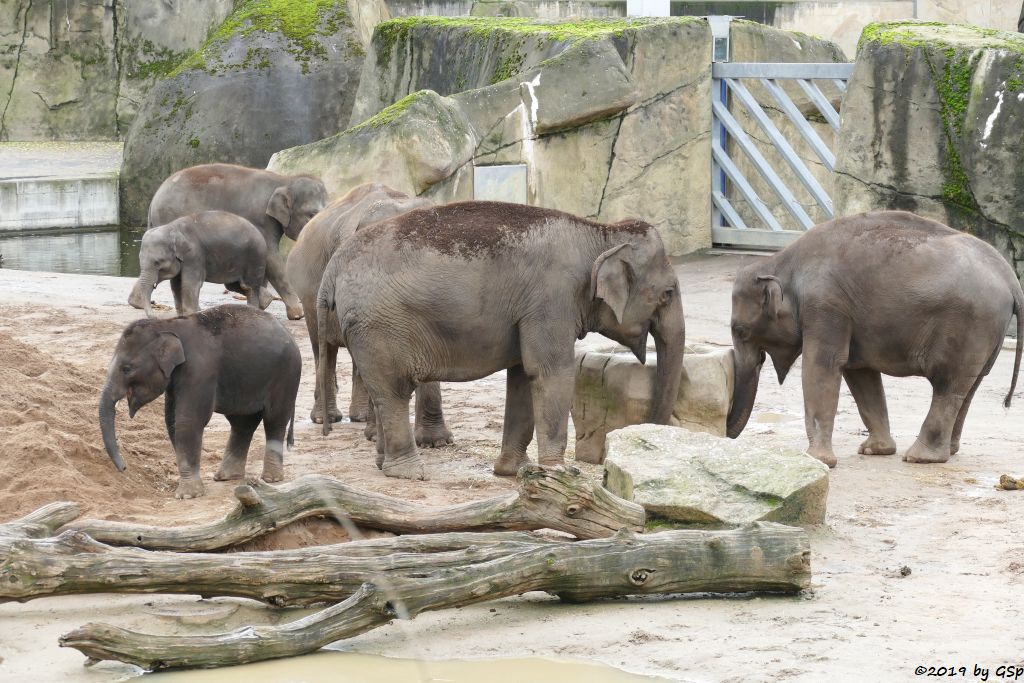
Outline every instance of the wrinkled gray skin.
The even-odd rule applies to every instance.
[[[562,464],[575,376],[574,341],[595,331],[629,347],[643,361],[648,331],[654,335],[658,357],[658,374],[650,419],[661,424],[669,420],[680,380],[685,336],[678,282],[655,228],[632,220],[606,226],[550,209],[493,202],[462,202],[434,208],[413,210],[358,231],[329,262],[317,300],[322,359],[330,346],[346,345],[361,373],[377,415],[379,464],[388,477],[424,478],[424,471],[407,419],[411,392],[422,382],[471,381],[507,368],[507,390],[502,448],[494,470],[498,475],[513,475],[529,460],[526,451],[536,428],[540,464]],[[327,382],[327,363],[321,363],[317,376],[323,392]]]
[[[235,291],[245,291],[249,305],[260,307],[260,294],[265,275],[266,245],[262,234],[245,218],[221,211],[204,211],[179,218],[167,224],[150,229],[143,236],[139,255],[140,275],[129,299],[131,306],[145,309],[146,315],[151,316],[151,294],[160,281],[170,280],[178,316],[191,314],[199,310],[199,292],[204,281],[228,285]]]
[[[319,364],[319,342],[316,309],[316,298],[327,263],[347,238],[366,226],[416,208],[433,206],[430,200],[410,196],[379,183],[366,183],[353,189],[343,197],[331,203],[307,224],[289,255],[286,267],[287,278],[302,303],[315,361]],[[441,405],[440,388],[437,383],[428,383],[417,387],[415,439],[419,446],[440,447],[451,443],[452,434],[445,424]],[[376,423],[359,371],[355,368],[352,381],[353,386],[349,412],[351,421],[367,421],[365,436],[376,439]],[[332,422],[340,421],[343,415],[337,406],[336,347],[328,347],[327,418]],[[315,404],[310,416],[317,423],[322,421],[321,393],[318,386],[315,392]]]
[[[206,210],[222,210],[241,216],[251,222],[263,235],[267,248],[266,277],[284,300],[290,320],[302,318],[302,309],[285,276],[285,260],[278,247],[283,234],[296,241],[305,224],[327,204],[327,194],[322,181],[307,175],[286,176],[269,171],[228,164],[206,164],[178,171],[165,180],[154,195],[149,208],[149,227],[162,225],[190,213]],[[270,303],[270,293],[264,290],[261,303],[264,308]]]
[[[933,388],[932,404],[918,437],[902,459],[911,462],[943,462],[958,451],[963,424],[974,393],[996,360],[1009,320],[1016,314],[1018,338],[1024,338],[1024,294],[1011,268],[996,250],[979,239],[909,213],[895,211],[860,214],[830,221],[811,230],[778,254],[745,267],[737,276],[732,293],[732,333],[735,350],[735,391],[727,425],[728,436],[737,437],[750,417],[765,353],[772,358],[780,384],[801,353],[806,426],[810,454],[832,467],[837,463],[831,440],[841,380],[845,378],[869,434],[858,450],[865,455],[892,455],[897,449],[891,435],[881,375],[927,377]],[[1015,388],[1023,344],[1018,347],[1007,407]]]
[[[243,478],[248,450],[254,432],[262,420],[266,438],[262,479],[272,483],[283,479],[283,454],[285,438],[291,446],[295,399],[301,374],[301,355],[292,337],[272,315],[250,306],[221,305],[187,317],[168,319],[143,319],[130,324],[122,334],[109,367],[107,379],[100,398],[99,416],[104,445],[117,469],[126,469],[115,434],[115,405],[126,397],[130,416],[162,394],[165,398],[165,420],[170,440],[175,452],[180,476],[176,498],[193,498],[204,494],[200,474],[203,431],[214,412],[225,415],[232,427],[216,481]]]

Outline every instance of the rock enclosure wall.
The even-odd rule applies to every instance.
[[[150,89],[126,138],[121,177],[122,223],[144,224],[151,195],[166,177],[182,167],[216,161],[263,167],[274,151],[316,140],[336,132],[349,118],[365,53],[363,40],[379,17],[386,16],[386,8],[375,0],[349,4],[344,0],[243,0],[197,51],[176,66]]]
[[[837,215],[881,208],[903,209],[927,216],[981,237],[998,248],[1014,266],[1019,276],[1024,276],[1024,145],[1024,35],[964,26],[907,22],[871,25],[864,32],[854,72],[845,98],[837,162],[836,197]]]
[[[211,27],[218,25],[231,10],[232,0],[175,0],[166,3],[141,0],[12,0],[0,4],[0,140],[76,140],[119,139],[127,131],[143,94],[159,76],[167,72],[204,41]]]

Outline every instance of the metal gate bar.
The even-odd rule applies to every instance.
[[[714,243],[779,248],[786,246],[814,224],[807,211],[728,108],[729,93],[751,117],[824,214],[830,217],[834,215],[831,197],[753,94],[739,79],[755,79],[762,85],[808,146],[829,171],[834,171],[835,155],[783,88],[780,81],[794,81],[832,129],[838,131],[840,120],[838,112],[814,81],[819,80],[830,82],[843,94],[854,64],[844,63],[744,63],[714,62],[712,66],[712,230]],[[729,154],[725,142],[730,135],[738,148],[745,154],[793,220],[792,224],[783,226],[762,199]],[[740,194],[763,227],[749,227],[727,197],[727,182]]]

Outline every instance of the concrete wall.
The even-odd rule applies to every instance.
[[[54,228],[70,228],[114,225],[119,222],[118,207],[118,176],[114,175],[87,178],[31,179],[0,180],[0,231]]]

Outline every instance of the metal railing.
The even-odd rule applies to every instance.
[[[829,172],[834,170],[835,154],[783,87],[782,82],[794,82],[833,131],[839,131],[839,113],[815,81],[828,81],[842,94],[854,67],[849,63],[753,63],[713,62],[712,67],[712,239],[717,244],[778,248],[786,246],[815,224],[808,211],[809,206],[816,205],[824,216],[831,218],[833,213],[831,194],[819,180],[743,81],[757,80],[773,102],[774,107],[790,121],[800,137]],[[814,204],[803,204],[728,106],[731,98],[757,125],[781,161],[805,190]],[[763,200],[730,153],[730,139],[733,148],[743,153],[785,210],[782,221]],[[742,197],[758,224],[748,225],[729,197]]]

